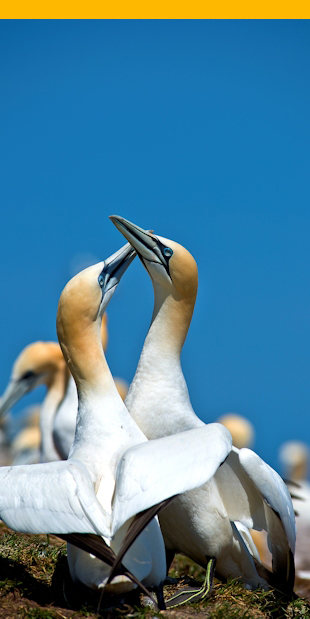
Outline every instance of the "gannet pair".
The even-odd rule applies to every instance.
[[[91,551],[92,545],[101,546],[103,555],[107,552],[103,537],[116,555],[123,544],[130,522],[135,515],[155,505],[150,514],[156,514],[157,506],[172,496],[201,485],[210,479],[231,450],[231,435],[222,425],[214,424],[156,440],[148,441],[127,410],[117,391],[103,352],[100,336],[101,317],[123,273],[133,259],[135,253],[128,244],[108,259],[81,272],[67,284],[60,297],[57,319],[57,333],[64,358],[76,382],[79,402],[75,438],[68,460],[32,465],[6,467],[0,468],[0,517],[10,527],[21,532],[36,533],[53,533],[82,544],[85,549]],[[166,575],[166,562],[164,542],[157,520],[153,518],[136,539],[137,531],[132,537],[135,541],[122,559],[123,568],[146,585],[160,587]],[[106,586],[111,568],[91,554],[68,544],[68,562],[72,578],[94,588]],[[126,591],[133,586],[126,576],[118,575],[110,585],[118,591]],[[147,517],[144,513],[141,518],[140,530]],[[95,541],[92,537],[77,534],[89,534],[99,536]]]
[[[12,369],[10,381],[0,401],[0,417],[23,396],[42,384],[46,384],[47,392],[40,411],[40,452],[39,459],[26,463],[43,462],[49,462],[67,458],[73,442],[75,431],[78,402],[76,386],[73,378],[68,370],[58,343],[37,341],[31,344],[22,350],[15,362]],[[107,328],[107,317],[106,313],[102,316],[101,333],[101,340],[104,351],[106,350],[108,337]],[[127,392],[123,381],[115,379],[118,390],[124,400]],[[37,458],[37,452],[33,455]]]
[[[216,471],[212,479],[201,488],[190,491],[176,498],[159,516],[166,547],[171,558],[175,552],[183,553],[204,567],[208,565],[210,556],[216,559],[216,571],[223,578],[239,578],[249,587],[266,586],[266,581],[259,573],[258,554],[249,533],[249,528],[264,529],[268,532],[269,544],[273,558],[273,570],[276,584],[287,592],[292,591],[294,580],[295,521],[291,498],[285,485],[279,475],[251,450],[233,448],[224,463]],[[164,436],[182,436],[183,432],[196,428],[198,433],[207,427],[194,413],[181,367],[180,356],[192,316],[196,297],[198,277],[196,264],[190,253],[179,244],[145,230],[118,216],[111,216],[112,221],[137,252],[152,281],[154,292],[154,307],[151,325],[147,334],[136,372],[125,402],[131,415],[148,439],[158,439]],[[217,444],[213,443],[212,448],[217,449]]]

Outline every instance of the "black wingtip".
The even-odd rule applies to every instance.
[[[69,533],[69,534],[58,535],[58,537],[69,543],[70,543],[87,552],[92,554],[111,567],[116,562],[117,558],[114,552],[106,543],[102,537],[92,534]],[[109,584],[114,576],[119,575],[123,575],[127,577],[143,591],[157,607],[156,601],[146,587],[119,561],[117,564],[117,569],[113,570],[112,578],[110,577],[106,584]]]
[[[111,571],[107,584],[111,581],[114,576],[115,572],[120,564],[124,556],[128,550],[140,534],[154,517],[172,501],[176,497],[174,496],[166,499],[148,509],[145,510],[137,514],[133,520],[126,534],[122,545],[116,558]]]

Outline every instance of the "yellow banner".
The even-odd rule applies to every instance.
[[[48,0],[44,3],[36,0],[2,0],[0,14],[1,19],[138,19],[254,19],[258,18],[265,19],[304,19],[310,17],[310,2],[299,0],[293,3],[287,3],[264,0],[251,3],[240,0],[216,2],[196,0],[189,2],[183,2],[159,0],[146,2],[139,0],[90,0],[86,3],[72,0]]]

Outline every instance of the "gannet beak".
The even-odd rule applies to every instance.
[[[122,276],[135,257],[136,253],[135,249],[128,243],[104,261],[104,265],[99,277],[100,284],[104,295],[106,293],[117,286]]]
[[[27,378],[22,378],[19,380],[11,380],[8,385],[0,401],[0,416],[2,416],[20,399],[33,388],[33,384],[38,378],[37,374],[36,376],[31,374],[31,377]]]
[[[149,231],[145,230],[125,219],[117,215],[113,215],[109,217],[113,223],[134,248],[140,257],[151,262],[157,262],[166,266],[165,262],[163,260],[162,253],[160,247],[161,244],[157,237]]]

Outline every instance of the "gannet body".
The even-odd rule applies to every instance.
[[[216,557],[216,571],[223,578],[239,578],[249,587],[266,586],[266,581],[260,577],[253,559],[258,559],[253,542],[246,531],[251,528],[267,530],[273,557],[273,570],[277,574],[280,585],[288,590],[293,588],[294,574],[294,563],[295,525],[292,503],[286,487],[279,475],[250,450],[233,448],[225,462],[206,485],[176,498],[159,517],[167,549],[172,552],[182,552],[206,568],[208,556]],[[136,250],[153,283],[155,301],[151,325],[146,338],[135,375],[125,402],[129,411],[146,436],[150,439],[181,433],[192,428],[202,429],[207,426],[197,417],[192,408],[180,361],[180,355],[194,309],[198,279],[196,263],[188,251],[177,243],[146,231],[118,216],[111,216],[112,221]]]
[[[212,424],[208,427],[154,441],[148,441],[128,412],[116,388],[105,358],[100,339],[100,326],[101,316],[122,274],[135,255],[133,249],[127,245],[107,260],[87,269],[70,280],[60,298],[57,319],[57,332],[63,355],[76,382],[79,402],[75,437],[68,460],[35,465],[6,467],[0,468],[0,516],[8,526],[19,531],[33,533],[52,533],[62,535],[86,533],[104,537],[116,553],[122,543],[131,520],[138,513],[162,502],[174,495],[203,484],[225,459],[231,448],[231,436],[221,424]],[[125,554],[123,564],[128,571],[148,585],[160,586],[166,574],[166,561],[164,544],[158,522],[153,518]],[[106,564],[81,550],[68,546],[69,567],[73,579],[95,588],[105,586],[111,570]],[[114,580],[118,592],[134,586],[122,575]],[[213,443],[217,445],[216,451],[212,447]]]

